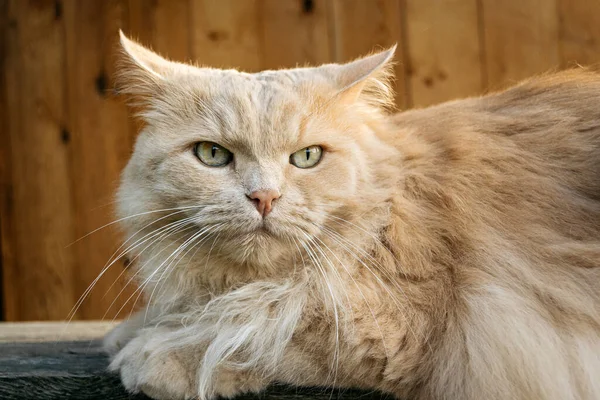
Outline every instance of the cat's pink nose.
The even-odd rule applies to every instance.
[[[281,196],[279,192],[275,190],[259,190],[251,193],[248,197],[253,200],[258,211],[265,218],[272,209],[273,201],[277,199]]]

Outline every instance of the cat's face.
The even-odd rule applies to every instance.
[[[300,248],[325,230],[335,229],[339,222],[329,220],[361,208],[372,177],[373,152],[382,152],[381,143],[361,120],[361,114],[376,112],[377,106],[373,103],[382,100],[383,82],[376,77],[391,57],[391,52],[381,53],[346,66],[329,65],[319,68],[287,70],[248,74],[235,71],[198,68],[167,61],[122,37],[127,65],[123,71],[123,89],[142,103],[145,126],[138,139],[133,156],[124,174],[119,196],[122,217],[143,213],[147,217],[129,219],[129,229],[138,230],[157,217],[153,210],[167,210],[160,215],[178,213],[164,219],[164,224],[188,221],[180,227],[188,227],[198,243],[205,239],[205,245],[219,248],[219,252],[237,262],[268,264],[280,256]],[[376,93],[360,98],[368,90],[380,90]]]

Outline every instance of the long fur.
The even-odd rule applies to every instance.
[[[370,388],[413,399],[600,399],[600,206],[600,75],[582,68],[535,78],[502,92],[389,116],[389,51],[347,64],[248,74],[173,64],[123,38],[127,67],[120,72],[126,86],[131,75],[130,94],[143,87],[145,126],[124,176],[119,195],[120,212],[130,239],[126,251],[137,261],[134,275],[146,296],[147,306],[107,337],[106,344],[113,357],[111,369],[119,371],[126,387],[159,398],[210,398],[260,390],[273,381],[302,385]],[[192,153],[193,143],[203,140],[216,142],[234,152],[235,164],[221,169],[204,168]],[[312,170],[297,170],[286,162],[290,153],[315,143],[324,147],[323,161]],[[275,187],[283,194],[263,221],[246,197],[248,191]]]

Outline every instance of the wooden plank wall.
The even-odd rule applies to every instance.
[[[128,118],[123,103],[112,95],[113,51],[119,27],[166,56],[179,60],[195,60],[211,66],[237,67],[250,71],[271,68],[349,60],[366,52],[398,43],[396,73],[397,103],[400,108],[424,106],[463,96],[474,95],[550,69],[598,62],[600,55],[600,1],[581,0],[101,0],[0,0],[0,205],[1,275],[3,318],[7,320],[64,320],[82,292],[93,281],[120,242],[119,233],[112,225],[78,241],[84,235],[114,220],[112,201],[120,170],[125,164],[135,139],[136,127]],[[75,314],[75,319],[112,318],[132,292],[123,276],[124,261],[109,270]]]

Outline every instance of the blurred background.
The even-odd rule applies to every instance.
[[[398,43],[396,74],[397,104],[400,109],[423,106],[497,89],[526,77],[549,70],[596,63],[600,58],[600,0],[0,0],[0,314],[0,320],[65,320],[81,294],[98,275],[120,243],[119,230],[112,225],[79,239],[113,220],[113,196],[120,172],[131,152],[138,128],[128,117],[123,101],[112,94],[113,58],[118,28],[162,54],[176,60],[196,60],[204,65],[238,68],[249,71],[348,60],[375,49]],[[127,314],[136,299],[133,286],[126,283],[127,260],[119,260],[102,278],[75,314],[76,319],[110,319]]]

